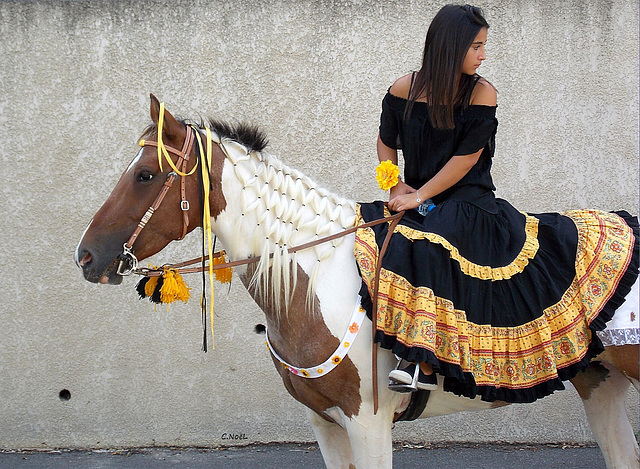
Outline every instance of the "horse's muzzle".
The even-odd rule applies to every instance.
[[[123,277],[116,272],[120,264],[120,259],[119,255],[108,264],[104,262],[100,262],[100,257],[86,248],[79,247],[75,254],[75,262],[82,270],[84,278],[88,281],[93,283],[110,284],[116,285],[121,283]]]

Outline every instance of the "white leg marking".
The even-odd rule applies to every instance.
[[[608,469],[625,469],[639,466],[639,452],[634,433],[627,416],[625,404],[627,391],[630,384],[628,379],[613,366],[603,362],[610,372],[609,377],[597,387],[593,389],[590,396],[587,400],[582,401],[592,430],[605,459]]]
[[[324,461],[327,468],[348,469],[354,461],[350,443],[349,436],[345,430],[337,424],[328,422],[311,410],[307,408],[307,413],[323,456]]]
[[[385,469],[392,469],[393,450],[392,445],[392,428],[393,410],[391,406],[382,406],[378,409],[378,413],[374,416],[372,406],[368,403],[363,403],[359,415],[349,419],[345,418],[345,427],[350,438],[356,468]]]

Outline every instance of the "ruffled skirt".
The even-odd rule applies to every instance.
[[[382,261],[376,315],[376,342],[408,361],[431,363],[436,371],[444,376],[444,390],[471,398],[478,396],[487,401],[530,402],[564,388],[562,381],[570,379],[604,349],[595,331],[602,331],[630,290],[638,275],[638,221],[626,212],[609,213],[583,210],[560,213],[528,214],[519,212],[504,200],[496,199],[497,213],[491,213],[464,201],[446,200],[424,217],[414,210],[407,212],[393,234]],[[379,250],[388,231],[388,224],[379,224],[356,232],[355,255],[363,280],[363,304],[371,316],[376,266]],[[358,205],[358,222],[363,223],[390,215],[382,202]]]

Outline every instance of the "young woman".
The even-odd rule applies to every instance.
[[[438,373],[444,376],[444,389],[469,397],[527,403],[563,388],[562,381],[570,378],[603,349],[595,331],[602,330],[635,282],[638,274],[638,223],[627,212],[617,215],[591,211],[533,215],[521,213],[507,202],[496,198],[490,173],[496,130],[496,88],[475,72],[486,58],[485,48],[489,26],[478,7],[447,5],[436,14],[427,33],[421,69],[398,79],[384,96],[377,148],[381,174],[398,163],[398,149],[404,158],[404,179],[391,177],[382,188],[390,188],[388,211],[406,211],[383,258],[375,316],[377,342],[410,364],[390,372],[393,390],[434,389]],[[369,267],[377,261],[376,255],[389,227],[385,224],[358,233],[355,251],[364,280],[363,304],[370,309],[375,276]],[[361,223],[382,217],[387,210],[382,203],[360,205]],[[587,285],[597,285],[602,294],[594,295]],[[602,243],[616,248],[600,253]]]

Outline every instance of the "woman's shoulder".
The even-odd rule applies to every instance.
[[[479,77],[475,85],[470,98],[469,104],[472,105],[493,106],[497,106],[497,90],[489,81],[482,77]]]
[[[412,79],[413,73],[409,73],[397,79],[389,89],[389,93],[394,96],[404,99],[408,99],[412,83]]]

